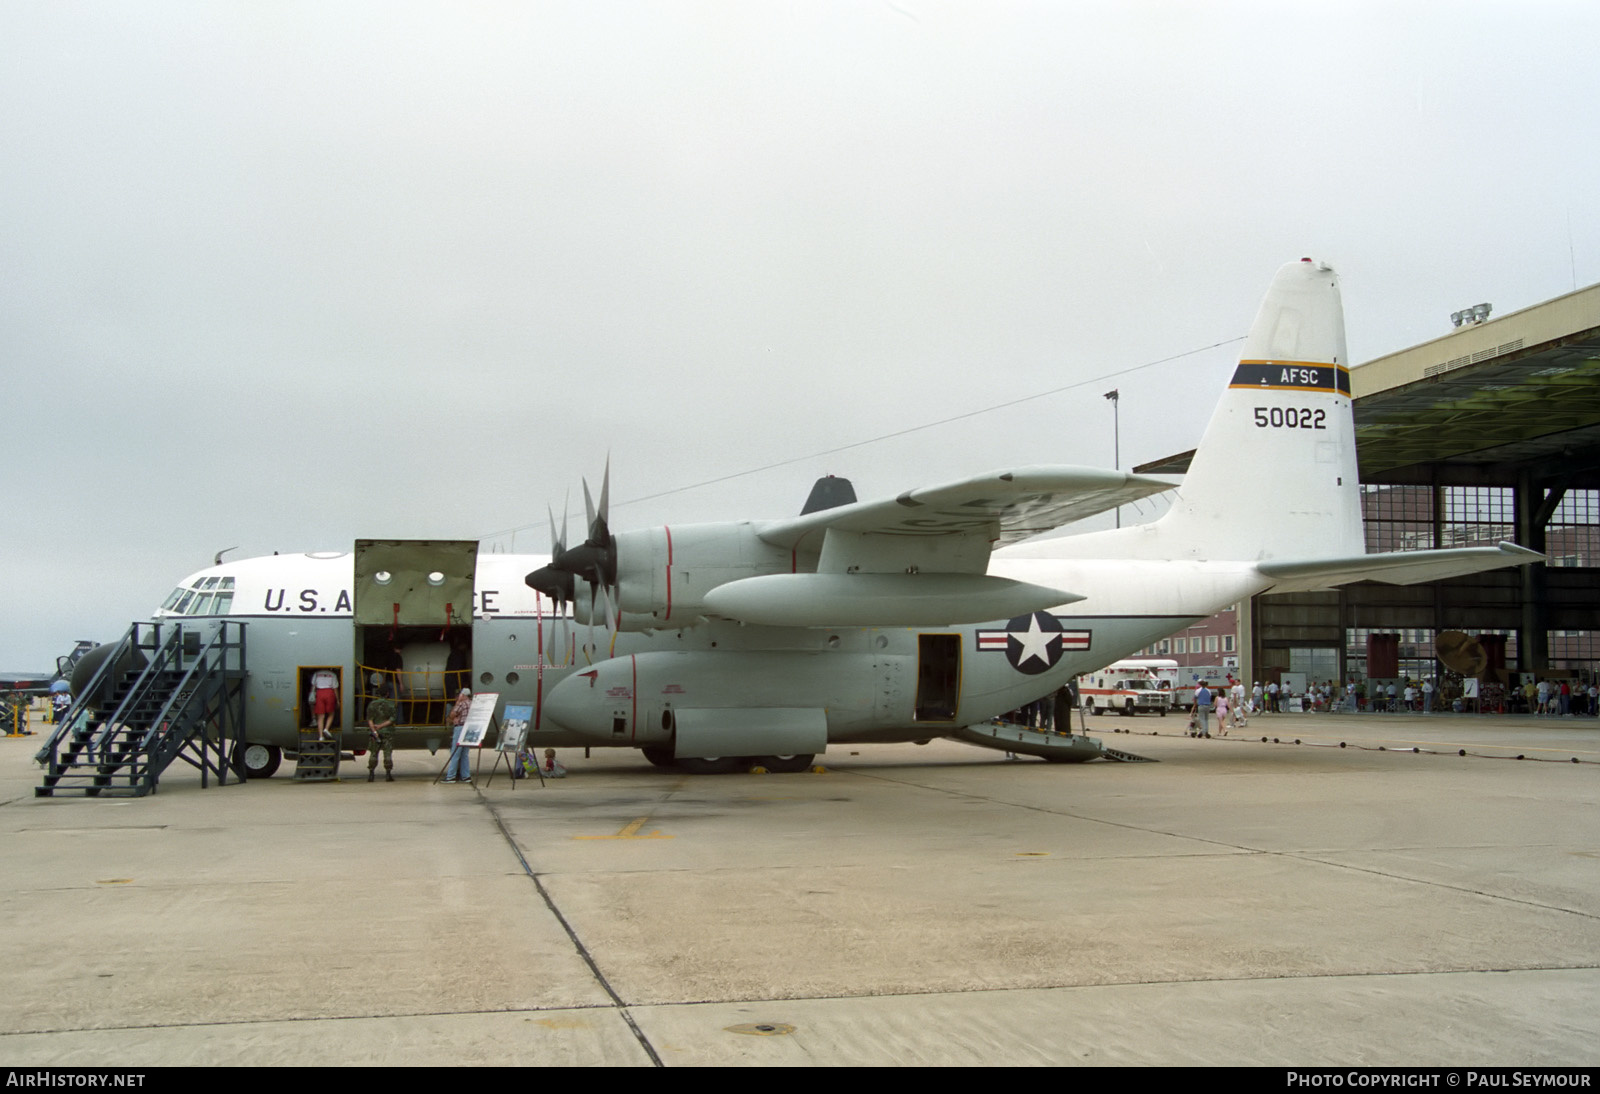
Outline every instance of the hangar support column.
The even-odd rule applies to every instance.
[[[1519,640],[1519,670],[1543,672],[1548,668],[1549,655],[1546,564],[1538,563],[1521,568],[1521,624]],[[1514,501],[1517,542],[1542,554],[1547,549],[1546,526],[1567,492],[1565,484],[1547,488],[1534,478],[1533,471],[1525,467],[1519,471]]]

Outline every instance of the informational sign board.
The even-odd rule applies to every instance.
[[[1462,680],[1464,698],[1474,699],[1479,697],[1479,679],[1475,677],[1468,677]]]
[[[517,753],[522,750],[533,714],[532,704],[507,704],[497,749],[502,752]]]
[[[481,747],[487,737],[499,698],[498,693],[482,693],[473,695],[471,706],[464,724],[460,742],[461,746],[476,748]]]

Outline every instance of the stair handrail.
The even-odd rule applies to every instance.
[[[102,720],[100,731],[90,743],[91,754],[100,751],[103,745],[119,726],[125,726],[129,711],[144,699],[161,672],[167,671],[167,664],[176,658],[181,666],[183,624],[176,624],[165,628],[159,623],[134,625],[155,627],[156,631],[153,647],[138,647],[152,651],[149,658],[132,685],[112,713]]]
[[[43,743],[33,759],[41,764],[55,760],[59,742],[73,727],[74,723],[83,721],[89,709],[88,698],[97,694],[101,686],[120,663],[124,655],[135,647],[137,631],[143,625],[135,621],[118,642],[115,650],[100,662],[89,683],[74,699],[65,716],[57,722],[53,731]]]
[[[237,644],[227,642],[228,621],[219,621],[218,625],[180,678],[173,686],[167,699],[146,730],[140,746],[148,752],[159,738],[164,738],[181,727],[183,718],[196,698],[209,698],[209,691],[202,687],[213,672],[226,672],[227,652]],[[210,654],[220,645],[220,655],[215,666],[210,665]]]

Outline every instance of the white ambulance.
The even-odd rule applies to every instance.
[[[1121,715],[1130,716],[1140,713],[1156,713],[1164,716],[1172,706],[1173,687],[1178,673],[1177,662],[1169,660],[1142,659],[1118,661],[1099,671],[1079,677],[1078,684],[1081,704],[1088,713],[1099,714],[1113,711]]]

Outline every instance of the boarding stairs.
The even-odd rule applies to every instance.
[[[245,656],[245,624],[219,620],[198,626],[172,622],[134,623],[109,655],[102,659],[93,677],[35,757],[47,770],[35,796],[135,797],[154,793],[162,773],[177,759],[201,771],[201,787],[228,782],[234,745],[243,740],[244,720],[243,695]],[[244,781],[243,770],[232,768],[234,781]]]
[[[337,781],[341,755],[341,733],[335,732],[328,738],[322,738],[315,729],[302,727],[299,732],[299,744],[294,779],[298,781]]]

